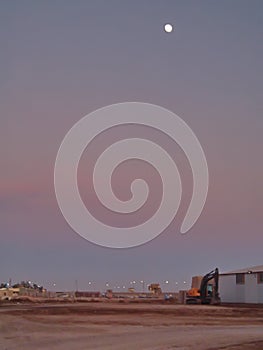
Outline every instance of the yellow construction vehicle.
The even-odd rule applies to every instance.
[[[210,272],[203,277],[197,276],[193,277],[192,281],[192,285],[191,289],[187,291],[186,298],[186,304],[220,304],[221,300],[219,296],[218,288],[219,278],[219,271],[217,267],[216,269]]]

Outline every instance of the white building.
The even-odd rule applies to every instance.
[[[261,265],[224,273],[221,273],[219,279],[219,291],[222,302],[237,303],[263,303],[263,265]]]

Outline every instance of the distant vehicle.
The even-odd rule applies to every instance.
[[[165,302],[166,301],[171,300],[169,301],[174,300],[174,296],[171,294],[165,294],[164,297]]]
[[[189,304],[210,304],[217,305],[221,303],[221,301],[218,290],[219,290],[219,271],[217,267],[215,270],[213,270],[204,276],[201,281],[200,286],[199,288],[193,287],[187,292],[186,299],[186,303]]]

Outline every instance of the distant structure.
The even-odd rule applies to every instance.
[[[47,294],[47,290],[41,286],[38,285],[34,283],[27,281],[23,281],[12,286],[11,283],[11,278],[9,282],[10,283],[1,283],[0,286],[0,300],[11,300],[21,296],[36,297],[45,297]]]
[[[220,294],[222,302],[235,303],[263,303],[263,265],[255,266],[223,273],[220,274],[219,281],[219,286]]]
[[[155,295],[160,295],[162,294],[162,290],[159,283],[152,283],[148,286],[148,290]]]
[[[19,296],[20,294],[20,289],[18,288],[0,288],[0,300],[11,300]]]
[[[76,291],[75,293],[75,297],[78,298],[97,298],[101,297],[101,293],[98,291]]]

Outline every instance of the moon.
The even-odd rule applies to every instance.
[[[170,24],[168,23],[164,25],[164,31],[167,33],[171,33],[173,30],[173,26]]]

